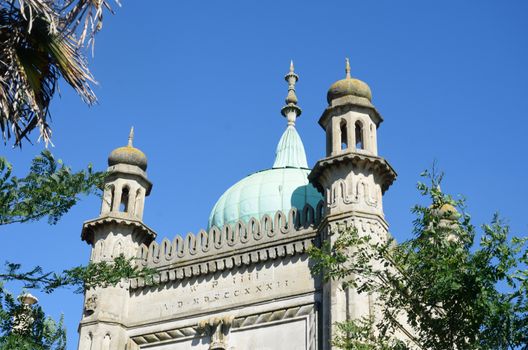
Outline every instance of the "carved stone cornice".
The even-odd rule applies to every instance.
[[[388,231],[389,226],[385,218],[379,215],[366,212],[356,211],[351,211],[332,215],[328,215],[324,217],[320,225],[320,229],[330,225],[335,222],[356,223],[361,232],[368,233],[373,233],[380,229]]]
[[[207,231],[201,229],[197,234],[177,235],[171,242],[168,238],[163,239],[161,243],[153,242],[149,245],[143,244],[139,247],[138,257],[142,265],[157,268],[184,264],[190,261],[196,262],[203,260],[209,260],[227,254],[231,254],[247,249],[255,249],[287,240],[296,239],[316,229],[324,214],[324,202],[320,201],[315,209],[308,204],[301,210],[293,208],[286,212],[278,211],[272,216],[265,214],[260,219],[252,218],[246,222],[241,220],[233,225],[225,225],[221,228],[214,226]]]
[[[84,222],[82,229],[81,236],[82,240],[90,244],[94,244],[93,240],[94,232],[97,228],[102,226],[111,224],[131,226],[135,230],[143,236],[147,238],[146,242],[151,243],[156,237],[156,232],[139,220],[137,220],[127,217],[123,213],[123,217],[120,216],[119,213],[112,213],[112,215],[108,215],[104,216]]]
[[[177,265],[170,267],[166,267],[154,275],[151,281],[146,281],[142,278],[134,278],[129,281],[131,290],[140,289],[147,287],[160,285],[178,280],[186,279],[217,272],[254,264],[258,263],[306,253],[307,249],[311,246],[314,239],[317,235],[317,231],[306,232],[295,240],[279,241],[274,244],[257,249],[234,252],[218,257],[209,257],[204,261],[190,261],[186,264]]]
[[[347,153],[341,154],[324,158],[318,161],[315,165],[312,171],[308,176],[309,181],[322,193],[324,192],[320,180],[320,178],[329,167],[339,166],[348,162],[352,162],[356,167],[371,171],[377,175],[380,179],[381,188],[383,193],[390,187],[396,178],[397,174],[390,164],[383,158],[376,156],[355,152],[349,152]]]
[[[321,201],[314,210],[308,203],[301,211],[293,208],[286,213],[279,211],[272,217],[266,214],[259,220],[252,217],[247,223],[240,221],[233,226],[225,225],[220,229],[214,226],[207,232],[202,230],[196,234],[190,233],[185,236],[178,235],[171,241],[165,238],[161,243],[154,241],[148,245],[140,244],[137,257],[139,266],[155,269],[160,272],[154,276],[153,284],[158,284],[176,280],[188,278],[257,263],[268,260],[272,260],[287,256],[304,253],[317,233],[317,229],[323,217],[324,203]],[[134,289],[148,286],[143,279],[131,279],[129,288]]]
[[[269,312],[238,317],[233,320],[230,326],[232,331],[234,330],[246,327],[291,319],[305,317],[315,312],[315,304],[308,304],[289,308],[281,309]],[[183,327],[131,337],[132,339],[137,345],[141,346],[147,344],[152,344],[164,342],[168,342],[172,340],[188,337],[196,337],[200,335],[202,328],[198,325],[193,325],[191,326]]]

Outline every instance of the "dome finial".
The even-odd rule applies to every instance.
[[[128,147],[133,147],[134,130],[134,127],[132,126],[129,134],[128,141]]]
[[[146,172],[147,166],[147,159],[145,155],[142,151],[138,149],[133,146],[134,130],[132,126],[129,135],[128,142],[127,146],[123,146],[116,149],[111,152],[108,158],[108,164],[110,167],[119,164],[125,164],[137,166]]]
[[[297,74],[295,74],[293,60],[291,60],[290,64],[289,73],[285,75],[285,79],[288,83],[288,93],[285,101],[286,104],[281,110],[282,115],[287,118],[288,122],[288,126],[294,126],[297,117],[301,115],[301,109],[297,106],[298,100],[295,91],[295,85],[299,78]]]
[[[337,104],[346,104],[352,101],[349,100],[343,100],[335,101],[343,97],[350,96],[354,96],[354,98],[361,98],[360,105],[363,104],[368,107],[373,107],[371,103],[372,96],[370,88],[365,82],[351,77],[351,68],[348,56],[345,60],[345,68],[346,78],[337,81],[331,85],[327,93],[327,100],[330,106],[334,106]],[[355,103],[358,101],[353,101],[351,103]]]

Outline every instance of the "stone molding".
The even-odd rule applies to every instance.
[[[93,238],[94,232],[99,226],[111,224],[125,225],[134,227],[134,229],[143,235],[148,238],[149,241],[153,241],[156,237],[156,232],[146,225],[140,220],[132,219],[128,217],[125,218],[126,213],[112,213],[111,215],[107,215],[91,220],[84,222],[82,230],[81,235],[82,240],[90,244],[94,245]]]
[[[252,326],[281,321],[302,317],[308,317],[315,312],[315,304],[308,304],[289,308],[281,309],[269,312],[239,317],[235,318],[232,322],[231,329],[234,330]],[[140,346],[143,345],[169,341],[187,337],[193,337],[201,335],[201,324],[195,325],[141,335],[132,337],[131,340]],[[310,337],[315,336],[315,316],[310,320],[310,327],[309,331]],[[309,349],[315,348],[315,344],[310,344]]]
[[[356,227],[360,232],[367,233],[373,233],[378,232],[378,228],[387,232],[389,227],[384,217],[374,214],[361,211],[348,211],[350,212],[341,213],[333,215],[327,215],[323,220],[320,225],[320,229],[327,226],[337,222],[342,222],[349,223],[347,227]]]
[[[258,248],[270,244],[279,244],[283,241],[302,236],[315,231],[324,216],[324,202],[320,201],[315,209],[308,204],[300,211],[295,208],[290,209],[287,214],[281,211],[276,212],[273,218],[265,214],[260,220],[252,218],[246,223],[240,220],[233,226],[225,225],[220,229],[214,225],[208,232],[202,230],[197,234],[189,233],[184,237],[178,235],[171,241],[166,238],[160,243],[154,241],[149,245],[142,244],[139,249],[137,257],[142,265],[154,268],[171,267],[204,258],[208,260],[226,253],[234,254],[242,249]]]
[[[333,217],[330,222],[326,216],[316,226],[312,225],[307,228],[298,229],[287,234],[269,237],[263,244],[255,245],[227,250],[222,253],[216,252],[214,254],[181,261],[166,265],[150,265],[148,260],[140,260],[143,266],[157,268],[158,272],[153,277],[153,281],[146,281],[140,277],[129,280],[129,290],[136,290],[141,289],[208,274],[263,262],[306,253],[307,250],[319,236],[320,232],[324,227],[328,227],[333,233],[341,225],[341,229],[354,227],[361,233],[371,235],[381,239],[387,234],[388,227],[383,219],[374,215],[360,214],[360,217],[346,215],[342,217]]]
[[[284,244],[277,244],[261,249],[253,250],[240,253],[235,253],[221,258],[211,259],[201,262],[191,262],[187,265],[165,269],[160,271],[153,276],[153,281],[146,281],[141,278],[134,278],[130,280],[130,290],[141,289],[146,287],[155,286],[178,280],[195,277],[219,271],[228,270],[245,265],[250,265],[269,260],[273,260],[282,258],[286,256],[291,256],[305,253],[312,244],[313,240],[317,235],[317,231],[313,230],[311,231],[303,231],[303,235],[302,239],[288,242],[278,242]]]
[[[349,229],[356,229],[359,235],[367,235],[379,241],[385,242],[390,237],[387,224],[383,218],[372,215],[367,215],[363,213],[354,212],[354,215],[338,215],[331,217],[326,217],[322,223],[320,229],[322,233],[321,239],[325,239],[335,234],[340,234]]]
[[[351,162],[381,177],[381,181],[382,194],[392,185],[397,176],[396,172],[388,162],[383,158],[356,152],[350,152],[346,153],[324,158],[318,161],[311,172],[308,177],[311,182],[322,194],[324,190],[318,179],[329,166],[337,166],[343,163]]]
[[[247,238],[233,242],[225,239],[222,245],[212,243],[209,250],[202,251],[200,244],[191,252],[188,245],[184,245],[185,253],[181,259],[174,251],[174,243],[181,244],[181,237],[177,237],[172,243],[166,239],[160,244],[153,242],[147,248],[144,244],[139,252],[138,257],[139,264],[144,267],[154,268],[158,271],[153,277],[152,281],[146,281],[141,278],[133,278],[128,281],[128,286],[131,291],[161,285],[175,281],[251,265],[270,260],[282,259],[287,256],[305,254],[308,248],[314,243],[323,228],[330,224],[332,226],[336,220],[343,223],[347,227],[355,227],[361,232],[381,237],[380,233],[386,233],[388,227],[383,219],[377,216],[357,213],[351,217],[347,215],[330,218],[322,215],[322,201],[317,209],[319,214],[307,205],[301,213],[291,208],[287,221],[283,212],[277,212],[273,221],[266,215],[260,222],[254,219],[250,220],[259,228],[248,233],[244,226],[240,225],[241,230],[233,232],[230,227],[223,226],[223,233],[234,234]],[[193,243],[192,238],[182,242]],[[209,233],[220,232],[212,228]],[[204,231],[201,231],[199,237],[203,238]],[[104,220],[117,220],[114,218],[108,218]],[[292,221],[295,225],[288,225]]]

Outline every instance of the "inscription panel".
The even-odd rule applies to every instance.
[[[129,302],[129,319],[132,324],[153,320],[157,320],[204,313],[258,302],[315,291],[314,281],[310,273],[307,256],[298,256],[290,259],[258,264],[253,266],[240,268],[177,282],[159,287],[147,289],[133,293]]]

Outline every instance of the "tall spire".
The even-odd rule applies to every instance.
[[[290,61],[290,67],[289,72],[285,75],[285,79],[288,83],[288,93],[285,101],[286,104],[281,110],[282,115],[287,118],[288,122],[288,126],[294,126],[295,124],[296,118],[300,116],[302,111],[297,105],[298,100],[295,91],[295,85],[299,78],[297,74],[295,74],[294,69],[293,61]]]
[[[132,126],[129,134],[128,141],[128,145],[129,147],[133,147],[134,130],[134,127]]]
[[[297,117],[301,115],[301,110],[297,105],[298,100],[295,91],[295,84],[299,78],[294,71],[293,61],[291,61],[289,73],[285,75],[285,79],[288,83],[288,93],[285,101],[286,105],[281,110],[282,115],[286,117],[288,121],[288,125],[281,138],[277,146],[276,152],[276,156],[273,168],[308,168],[306,156],[302,141],[294,126]]]
[[[349,58],[344,59],[346,60],[345,73],[346,71],[346,79],[351,79],[351,70],[350,65]]]

